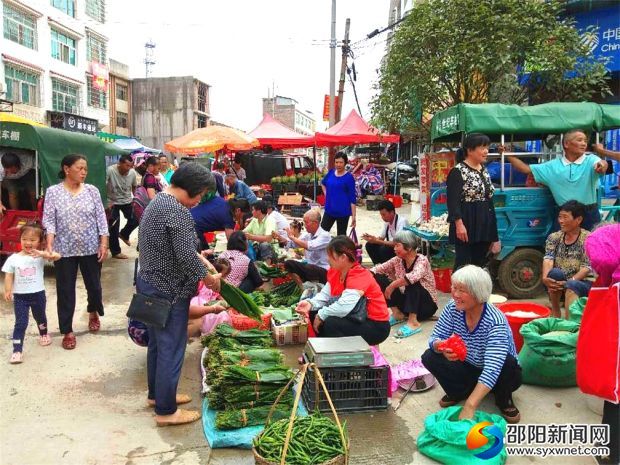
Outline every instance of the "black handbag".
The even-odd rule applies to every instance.
[[[153,297],[138,293],[133,295],[127,314],[128,318],[139,321],[149,326],[153,326],[159,329],[164,329],[173,304],[165,299]]]
[[[367,297],[361,296],[359,300],[356,304],[354,308],[347,314],[345,318],[358,323],[363,323],[367,318]]]

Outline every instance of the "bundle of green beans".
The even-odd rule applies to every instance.
[[[212,385],[211,389],[207,394],[210,408],[215,410],[234,409],[248,408],[260,406],[271,406],[275,401],[283,386],[279,385],[243,384],[219,384]],[[289,407],[289,412],[293,402],[293,393],[289,389],[281,398],[278,405],[282,404]]]
[[[270,301],[270,305],[277,307],[294,305],[298,302],[302,292],[298,285],[293,281],[289,281],[273,288],[271,294]]]
[[[227,430],[251,426],[261,425],[265,423],[271,408],[270,406],[257,407],[244,409],[225,410],[218,412],[215,420],[216,428],[220,430]],[[290,406],[286,405],[279,405],[274,409],[271,419],[278,420],[290,417]]]
[[[340,455],[344,455],[349,443],[346,434],[346,426],[343,422],[343,429],[345,437],[345,444],[343,444],[338,427],[332,420],[319,413],[315,413],[306,417],[295,417],[285,463],[289,465],[317,465],[330,460]],[[265,459],[271,462],[280,463],[284,447],[285,438],[289,423],[289,419],[283,419],[271,423],[252,441],[257,452]]]
[[[258,270],[262,277],[270,278],[274,278],[286,276],[287,272],[283,269],[277,266],[270,266],[265,263],[261,261],[257,261],[256,264]]]
[[[219,324],[211,334],[202,337],[203,345],[211,347],[211,342],[215,340],[219,340],[218,345],[221,347],[227,346],[232,349],[235,344],[225,341],[227,339],[234,339],[242,345],[253,346],[257,348],[264,347],[270,347],[273,343],[270,331],[254,329],[243,331],[237,330],[226,324]]]

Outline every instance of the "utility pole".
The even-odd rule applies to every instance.
[[[336,113],[335,112],[335,55],[337,43],[336,42],[336,0],[332,0],[331,27],[330,50],[330,91],[329,114],[329,126],[334,126]]]
[[[340,121],[342,112],[343,96],[344,90],[348,56],[349,50],[348,46],[349,42],[350,18],[346,18],[345,31],[344,41],[342,47],[342,60],[341,65],[339,86],[338,93],[338,104],[335,121],[336,123]]]

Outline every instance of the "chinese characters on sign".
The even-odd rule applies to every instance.
[[[18,131],[13,131],[3,130],[0,135],[0,139],[4,140],[8,140],[18,142],[20,139],[20,132]]]

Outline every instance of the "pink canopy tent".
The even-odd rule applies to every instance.
[[[273,149],[286,149],[312,147],[315,141],[313,136],[305,136],[295,132],[276,120],[270,115],[265,113],[262,120],[256,128],[249,133],[250,136],[256,138],[262,146],[270,145]]]
[[[400,138],[399,134],[381,134],[378,129],[368,124],[355,110],[351,110],[347,117],[324,132],[316,132],[315,137],[317,146],[339,146],[374,143],[398,143]]]

